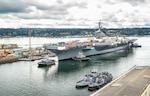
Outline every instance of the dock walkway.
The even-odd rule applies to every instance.
[[[135,66],[132,68],[126,73],[117,78],[105,86],[89,96],[141,96],[141,95],[150,83],[150,66]]]

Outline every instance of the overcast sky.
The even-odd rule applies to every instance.
[[[94,28],[99,27],[97,23],[101,20],[103,28],[125,28],[130,27],[128,28],[137,27],[150,27],[150,0],[0,0],[0,28],[22,28],[26,27],[33,28],[31,27],[40,28],[90,28]]]

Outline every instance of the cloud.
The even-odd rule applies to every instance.
[[[41,0],[40,2],[36,2],[33,0],[32,1],[28,2],[30,1],[25,2],[29,5],[30,5],[26,10],[26,12],[28,12],[28,15],[26,15],[27,13],[23,12],[25,13],[21,13],[17,14],[18,17],[24,19],[55,19],[59,20],[60,19],[64,19],[64,18],[69,16],[69,12],[68,10],[72,8],[78,8],[78,10],[83,9],[85,9],[87,7],[87,3],[86,2],[82,2],[72,1],[64,2],[61,0],[56,0],[58,1],[54,0],[56,1],[51,3],[52,4],[41,3]]]
[[[139,5],[147,3],[146,2],[146,0],[122,0],[123,2],[127,2],[134,6],[138,6]]]
[[[24,12],[27,7],[27,5],[23,2],[20,0],[0,0],[0,12],[1,14],[8,13],[15,13]]]
[[[84,28],[87,27],[91,28],[92,27],[98,27],[97,24],[98,21],[101,20],[104,27],[111,28],[116,27],[114,28],[125,27],[134,27],[137,25],[146,26],[149,24],[150,20],[150,13],[150,9],[149,0],[43,0],[0,0],[0,20],[3,24],[0,25],[0,27],[9,27],[15,25],[15,27],[23,27],[21,26],[29,27],[33,26],[32,27],[36,26],[41,27],[80,27]]]
[[[62,4],[64,2],[61,0],[57,0],[57,3]]]
[[[124,3],[128,3],[132,5],[133,6],[137,6],[143,4],[144,4],[149,0],[105,0],[106,3],[111,4]]]

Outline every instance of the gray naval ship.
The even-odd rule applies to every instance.
[[[81,52],[86,56],[100,55],[101,54],[108,53],[129,48],[129,45],[133,43],[136,40],[126,38],[124,37],[117,37],[119,36],[112,37],[106,36],[106,34],[101,30],[100,23],[99,24],[99,28],[96,32],[95,30],[95,36],[91,37],[87,37],[87,40],[83,42],[77,40],[68,42],[59,42],[56,44],[44,44],[43,46],[44,48],[49,50],[56,54],[58,56],[58,60],[63,60],[70,59],[78,55],[79,52]]]

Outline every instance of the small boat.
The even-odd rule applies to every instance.
[[[41,67],[48,66],[55,65],[55,60],[53,60],[48,56],[46,56],[45,59],[44,59],[39,62],[38,61],[38,66]]]
[[[89,92],[90,91],[94,91],[104,86],[111,81],[112,81],[113,76],[112,78],[112,76],[113,75],[107,72],[103,72],[101,73],[97,76],[96,77],[96,78],[95,82],[89,84],[88,87]]]
[[[94,91],[104,86],[111,81],[112,81],[113,76],[111,76],[113,75],[107,72],[102,72],[100,73],[96,72],[92,72],[90,73],[85,75],[84,79],[81,80],[76,83],[76,88],[81,88],[89,86],[88,87],[89,92],[90,91]]]
[[[74,60],[82,61],[86,61],[90,60],[90,58],[85,56],[82,52],[79,52],[78,55],[72,58]]]
[[[90,83],[94,83],[95,81],[95,73],[94,75],[91,71],[91,73],[85,75],[85,77],[81,80],[76,83],[76,88],[80,88],[87,87]]]
[[[105,84],[105,79],[101,77],[100,79],[100,77],[96,77],[96,81],[92,83],[91,82],[88,86],[88,90],[90,91],[94,91],[104,86]]]
[[[83,79],[83,80],[78,81],[76,84],[76,88],[80,88],[87,87],[91,82],[88,81]]]

